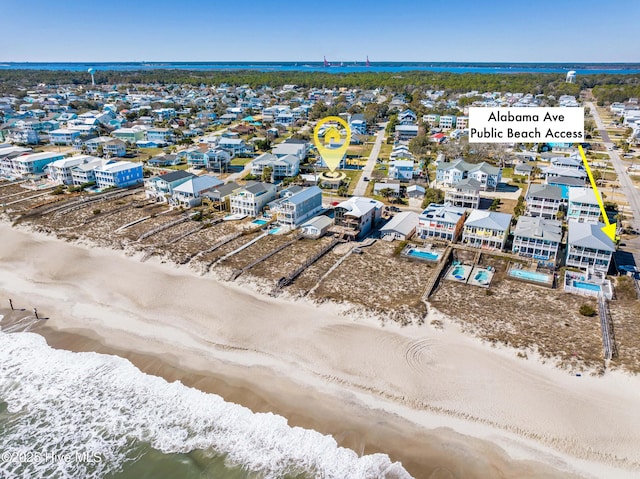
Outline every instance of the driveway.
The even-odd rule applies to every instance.
[[[364,196],[367,188],[368,182],[363,179],[366,177],[370,179],[378,158],[385,135],[385,131],[383,127],[376,135],[376,140],[369,157],[353,193],[353,196]]]

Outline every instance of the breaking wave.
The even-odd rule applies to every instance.
[[[386,454],[360,456],[350,449],[339,447],[333,438],[313,430],[289,426],[285,418],[271,413],[254,413],[242,406],[224,401],[220,396],[204,393],[177,382],[169,383],[160,377],[144,374],[127,360],[116,356],[93,353],[77,353],[50,348],[42,336],[30,333],[0,333],[0,399],[5,405],[0,433],[0,450],[5,454],[36,454],[56,460],[0,461],[0,477],[7,479],[33,477],[65,478],[69,477],[98,478],[118,472],[126,462],[136,460],[129,455],[132,443],[143,442],[164,453],[187,453],[194,450],[210,450],[227,457],[227,461],[267,479],[280,478],[286,475],[301,475],[333,479],[403,479],[411,477],[399,463],[392,463]],[[71,453],[82,460],[62,456]]]

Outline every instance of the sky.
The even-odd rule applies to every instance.
[[[640,62],[640,36],[637,23],[640,16],[640,0],[486,0],[460,0],[451,2],[415,1],[370,1],[326,0],[319,1],[249,0],[106,0],[1,0],[0,9],[3,38],[0,62],[235,61],[321,61],[325,54],[329,61],[363,61],[368,54],[371,61],[547,62]]]

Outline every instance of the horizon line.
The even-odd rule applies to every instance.
[[[251,63],[313,63],[322,64],[324,60],[209,60],[102,60],[98,61],[94,60],[76,60],[72,61],[56,60],[0,60],[0,63],[14,64],[17,63],[66,63],[70,64],[103,63],[203,63],[215,64],[232,63],[238,64]],[[609,65],[629,65],[640,64],[640,60],[636,61],[579,61],[575,60],[555,61],[511,61],[505,60],[499,61],[481,60],[483,61],[460,60],[405,60],[401,61],[395,60],[377,60],[373,61],[369,59],[370,64],[381,63],[387,63],[404,64],[408,63],[433,64],[522,64],[568,64]],[[335,62],[366,62],[366,58],[363,60],[327,60]]]

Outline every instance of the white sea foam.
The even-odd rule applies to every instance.
[[[50,348],[41,336],[30,333],[0,334],[0,400],[7,403],[12,420],[0,439],[0,450],[45,453],[57,457],[69,453],[101,456],[101,461],[92,463],[80,461],[34,463],[0,462],[0,477],[7,479],[29,477],[65,478],[70,477],[98,478],[118,470],[125,461],[132,442],[142,441],[165,453],[184,453],[197,449],[210,449],[227,456],[230,461],[269,479],[303,473],[328,479],[365,478],[405,479],[411,477],[399,463],[392,463],[386,454],[374,454],[360,457],[352,450],[340,447],[333,438],[312,430],[288,426],[286,419],[274,414],[252,413],[249,409],[225,401],[217,395],[204,393],[176,382],[170,383],[159,377],[144,374],[128,361],[119,357],[94,353],[74,353]]]

